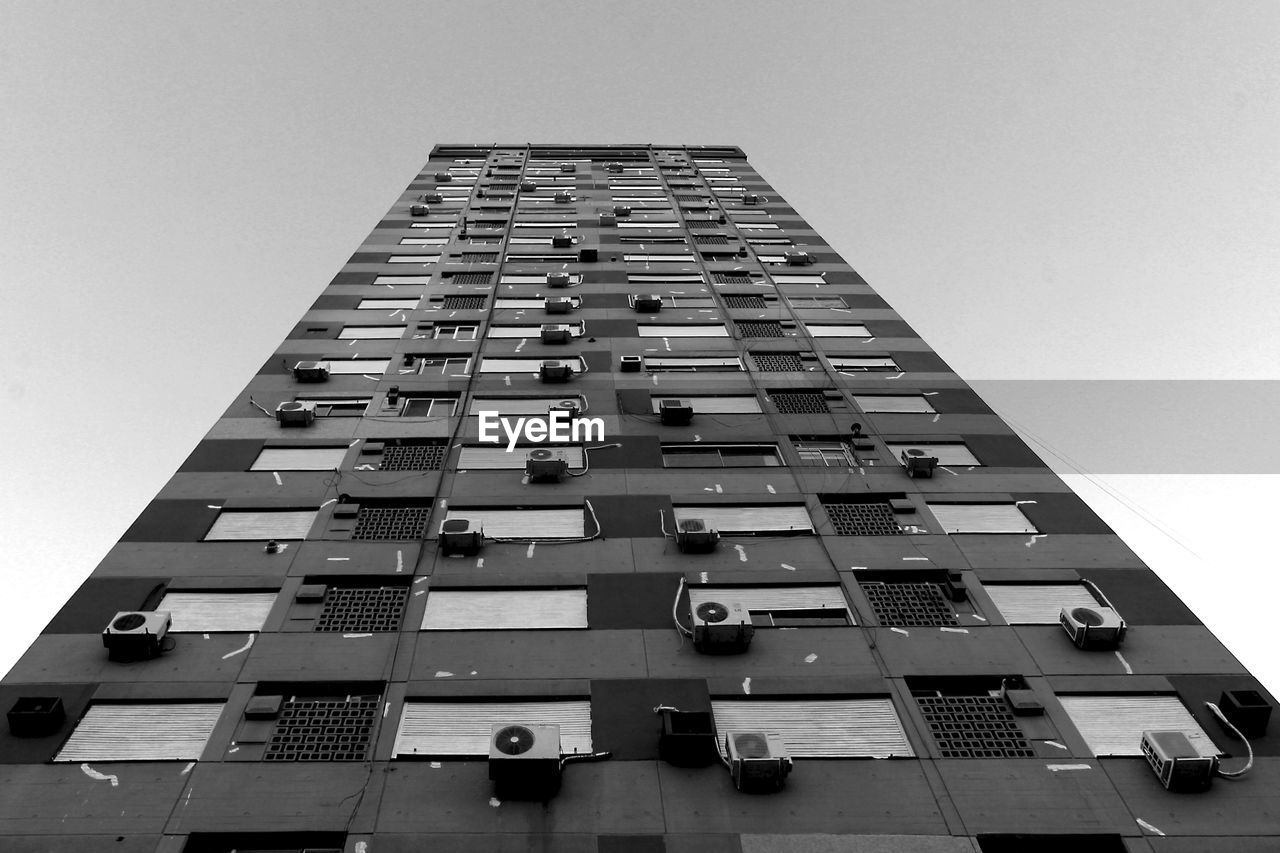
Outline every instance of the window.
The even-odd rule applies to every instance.
[[[412,418],[433,418],[450,417],[454,415],[458,401],[457,397],[423,396],[415,396],[404,399],[401,410],[401,417]]]
[[[888,356],[829,356],[832,368],[838,372],[899,371],[898,365]]]
[[[478,630],[587,628],[587,591],[583,589],[505,589],[501,590],[429,590],[421,630]]]
[[[749,222],[735,223],[739,229],[745,231],[768,230],[779,230],[780,226],[778,224],[769,222]]]
[[[451,231],[457,224],[457,219],[445,221],[438,221],[416,222],[411,223],[411,227],[416,229],[439,230]]]
[[[402,285],[406,286],[411,285],[425,285],[431,282],[431,276],[427,275],[377,275],[374,280],[373,285],[386,285],[395,286]]]
[[[547,285],[547,277],[545,273],[540,274],[536,273],[521,274],[503,273],[500,277],[499,284],[525,285],[523,284]],[[582,276],[579,274],[570,274],[570,284],[582,284]]]
[[[427,246],[436,246],[448,244],[448,237],[406,237],[399,240],[398,245]]]
[[[790,246],[794,245],[794,241],[790,237],[784,236],[779,236],[777,237],[748,237],[747,244],[754,246],[770,246],[781,245]]]
[[[449,509],[446,519],[463,518],[481,522],[485,537],[495,539],[574,539],[585,538],[585,518],[583,506],[576,507],[511,509],[457,508]]]
[[[250,593],[246,592],[194,592],[181,591],[166,593],[155,610],[171,612],[171,632],[260,632],[277,597],[277,592]]]
[[[334,470],[339,468],[349,449],[346,445],[322,447],[264,447],[250,467],[250,471],[289,471]]]
[[[685,237],[680,235],[661,235],[648,234],[642,235],[620,236],[618,239],[620,243],[627,244],[682,244],[686,243]]]
[[[689,587],[690,607],[695,610],[704,603],[713,602],[740,604],[748,610],[754,627],[825,627],[854,625],[856,622],[839,585],[789,586],[732,586],[720,587],[695,585]]]
[[[509,263],[546,263],[567,264],[577,262],[577,255],[557,253],[547,254],[519,254],[507,253],[505,260]],[[497,261],[496,256],[492,260]],[[545,276],[543,282],[545,283]]]
[[[1085,585],[1078,583],[1068,584],[982,584],[985,590],[1009,625],[1028,624],[1057,625],[1062,608],[1097,607],[1100,603]]]
[[[701,519],[709,529],[714,529],[725,535],[780,534],[793,534],[812,533],[814,528],[804,505],[769,504],[749,505],[719,505],[706,505],[674,506],[673,511],[677,523],[690,519]]]
[[[534,358],[502,358],[486,357],[481,360],[479,373],[530,374],[538,374],[542,363],[548,359]],[[565,358],[561,357],[553,360],[569,365],[575,374],[580,374],[584,372],[586,366],[580,357]]]
[[[932,414],[936,412],[925,397],[918,395],[853,395],[854,403],[865,413],[913,413]]]
[[[577,224],[576,220],[572,219],[549,219],[544,221],[536,221],[528,220],[522,221],[518,220],[512,224],[514,228],[538,229],[544,229],[548,228],[561,229],[575,228]]]
[[[416,358],[417,372],[424,375],[430,374],[453,375],[466,375],[471,361],[470,357],[461,355],[434,355]]]
[[[562,397],[473,397],[467,414],[474,416],[483,411],[497,411],[502,415],[546,415],[550,406],[571,404],[581,412],[585,412],[585,403],[582,397],[571,395]]]
[[[813,699],[809,700],[713,699],[712,708],[716,729],[722,739],[718,746],[724,754],[723,736],[731,733],[763,731],[779,735],[789,755],[798,758],[872,758],[913,757],[914,753],[891,700],[887,698],[866,699]]]
[[[661,253],[633,254],[627,253],[623,256],[624,261],[634,263],[680,262],[685,263],[691,263],[695,260],[693,254]]]
[[[835,337],[871,337],[870,333],[864,325],[860,324],[806,324],[809,334],[814,338]]]
[[[692,405],[695,413],[712,414],[750,414],[762,412],[759,401],[753,396],[724,396],[678,397],[668,395],[651,397],[652,410],[655,414],[660,412],[661,401],[668,399],[675,400],[684,399],[689,401]]]
[[[224,706],[222,702],[164,703],[92,704],[55,758],[54,762],[74,762],[199,760]]]
[[[360,301],[356,308],[363,310],[385,310],[390,311],[411,310],[416,308],[420,300],[416,298],[408,299],[387,299],[367,298]]]
[[[433,328],[432,339],[448,339],[460,341],[475,341],[477,336],[478,326],[474,325],[450,324],[436,324]]]
[[[534,324],[532,325],[512,325],[490,326],[485,337],[492,338],[539,338],[541,334],[542,324]],[[582,323],[565,323],[569,328],[571,337],[577,337],[584,334],[584,328]]]
[[[741,360],[736,357],[691,357],[687,358],[657,357],[645,356],[644,361],[645,369],[652,372],[673,372],[742,371],[743,367]]]
[[[639,338],[687,337],[728,337],[728,331],[724,325],[716,324],[649,325],[639,325]]]
[[[1014,504],[940,503],[928,503],[930,510],[948,534],[973,533],[1018,534],[1034,534],[1040,532]]]
[[[618,229],[673,229],[681,227],[679,222],[673,221],[645,220],[637,221],[624,221],[617,224]]]
[[[542,310],[545,305],[545,297],[520,298],[516,297],[503,297],[497,299],[496,308],[501,309],[527,309]],[[575,309],[581,306],[581,300],[576,297],[570,297],[571,303]]]
[[[831,467],[855,467],[857,463],[853,456],[849,445],[840,441],[817,441],[809,440],[803,441],[793,439],[793,443],[802,464],[813,465],[821,465]]]
[[[1199,725],[1177,696],[1143,695],[1064,695],[1058,697],[1064,709],[1095,756],[1141,756],[1142,732],[1146,730],[1174,730],[1184,732],[1203,757],[1220,754],[1212,739]]]
[[[302,396],[294,398],[296,402],[309,403],[315,404],[316,417],[362,417],[371,401],[371,397]]]
[[[299,540],[305,539],[318,514],[316,509],[302,510],[222,510],[203,540],[207,541]]]
[[[402,255],[392,255],[388,257],[387,263],[398,264],[432,264],[437,262],[441,259],[439,254],[404,254]]]
[[[582,469],[585,463],[585,455],[582,447],[558,445],[518,446],[511,452],[506,451],[508,446],[504,443],[500,445],[463,446],[457,465],[458,471],[483,469],[496,470],[524,470],[528,452],[539,447],[554,450],[564,455],[570,468],[575,470]]]
[[[565,754],[593,752],[591,736],[591,713],[589,700],[512,702],[506,701],[427,701],[409,700],[404,704],[393,750],[393,758],[472,758],[488,756],[494,724],[558,725],[560,729],[560,753]]]
[[[901,457],[904,452],[912,456],[936,457],[939,464],[945,466],[978,466],[982,465],[962,442],[936,442],[930,443],[886,442],[886,445],[896,461],[902,465]]]
[[[344,326],[338,335],[338,339],[351,340],[398,339],[403,336],[406,326],[402,325],[387,325],[385,326]]]
[[[668,284],[675,285],[693,283],[703,284],[704,280],[701,274],[697,273],[637,273],[629,272],[627,276],[629,284],[651,286]]]
[[[783,465],[776,445],[764,444],[700,444],[663,444],[662,449],[664,467],[672,468],[703,467],[775,467]]]
[[[343,358],[327,358],[324,362],[328,365],[331,375],[361,375],[365,374],[379,376],[385,373],[391,361],[386,358],[365,358],[361,359]]]

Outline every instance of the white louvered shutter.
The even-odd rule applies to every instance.
[[[1093,753],[1098,756],[1141,756],[1141,737],[1144,730],[1174,730],[1183,732],[1202,755],[1209,756],[1220,754],[1211,737],[1202,729],[1177,696],[1075,696],[1059,696],[1062,705]]]
[[[390,364],[389,359],[334,359],[325,361],[329,366],[330,373],[334,375],[381,375],[385,373]]]
[[[168,592],[155,610],[170,612],[172,620],[171,632],[253,632],[260,631],[277,597],[277,592],[252,593],[173,592]]]
[[[805,324],[811,336],[816,338],[829,337],[871,337],[866,327],[860,324]]]
[[[575,373],[582,373],[584,365],[581,358],[485,358],[481,360],[480,373],[498,373],[535,374],[539,372],[543,361],[556,361],[569,364]]]
[[[1038,533],[1037,529],[1014,504],[939,504],[929,503],[928,507],[947,533]]]
[[[463,447],[457,466],[459,470],[470,469],[524,469],[529,452],[538,448],[526,447],[518,447],[511,452],[507,452],[505,444],[498,446],[472,447]],[[580,446],[565,446],[547,445],[543,448],[563,454],[567,460],[570,468],[576,470],[584,466],[584,452]]]
[[[653,370],[742,370],[741,360],[735,357],[718,358],[708,357],[678,358],[656,357],[646,357],[644,361],[646,368]]]
[[[90,707],[54,760],[60,762],[163,760],[195,760],[199,758],[217,722],[224,703],[108,704],[98,704]]]
[[[662,337],[729,337],[726,327],[722,325],[701,325],[689,324],[687,325],[639,325],[639,337],[645,338]]]
[[[677,522],[693,518],[702,519],[708,528],[716,530],[723,534],[795,531],[813,531],[813,525],[804,506],[796,505],[734,506],[717,505],[713,506],[678,506],[673,508]]]
[[[318,510],[288,511],[224,511],[219,515],[205,537],[205,541],[236,540],[281,540],[304,539],[318,515]]]
[[[724,587],[690,586],[689,592],[691,607],[694,611],[703,602],[740,603],[749,611],[832,610],[843,612],[852,624],[856,622],[840,587],[836,585],[820,586],[770,586],[748,587],[744,586]]]
[[[934,409],[927,399],[921,396],[899,395],[853,395],[854,402],[862,411],[870,413],[935,413]]]
[[[1078,584],[1003,584],[983,585],[985,590],[1009,624],[1057,624],[1063,607],[1098,606],[1099,602],[1085,586]]]
[[[585,516],[582,507],[571,508],[524,510],[465,509],[449,510],[446,518],[466,518],[482,522],[485,536],[495,538],[540,539],[581,538],[585,536]]]
[[[405,331],[406,326],[346,326],[339,332],[338,339],[370,340],[375,339],[399,339]]]
[[[264,448],[251,466],[251,470],[258,471],[324,470],[333,470],[338,469],[348,450],[346,446],[340,447],[296,448]]]
[[[699,413],[708,414],[739,414],[758,413],[762,411],[758,399],[753,396],[710,396],[681,398],[680,397],[651,397],[654,412],[659,413],[662,399],[686,399],[692,405],[695,415]]]
[[[922,455],[936,457],[939,465],[976,466],[981,464],[968,448],[962,443],[944,443],[936,444],[886,443],[897,462],[901,463],[901,455],[903,451],[913,449],[921,451]]]
[[[547,416],[549,406],[571,401],[581,411],[584,407],[582,397],[574,395],[567,395],[562,397],[512,398],[499,398],[487,397],[473,398],[468,413],[475,416],[482,411],[497,411],[504,416],[536,415]]]
[[[805,758],[913,757],[914,753],[890,698],[870,699],[796,700],[713,700],[712,707],[721,753],[724,751],[724,736],[732,732],[762,732],[779,735],[792,757]]]
[[[554,590],[524,590],[432,590],[428,592],[426,611],[421,626],[422,630],[534,629],[539,628],[587,628],[587,593],[585,589]]]
[[[456,757],[488,756],[493,724],[559,725],[562,754],[587,753],[592,752],[590,702],[586,700],[535,702],[406,702],[403,708],[394,748],[393,756]]]

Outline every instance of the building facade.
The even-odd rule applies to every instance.
[[[1193,615],[731,146],[436,146],[422,171],[147,509],[0,684],[9,725],[0,735],[0,850],[180,853],[244,851],[656,853],[802,851],[1259,851],[1280,849],[1280,740],[1266,733],[1271,697]]]

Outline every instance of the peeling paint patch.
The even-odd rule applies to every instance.
[[[941,632],[959,633],[966,634],[970,632],[965,628],[951,627],[944,627],[938,627]]]
[[[526,555],[527,558],[532,558],[537,543],[530,543],[527,550]]]
[[[804,660],[805,663],[812,663],[816,661],[818,657],[815,653],[811,653],[805,657]]]
[[[278,472],[273,472],[273,476],[277,485],[282,486],[283,484],[281,476]]]
[[[1028,548],[1032,547],[1039,540],[1047,537],[1047,534],[1036,534],[1031,536],[1028,542],[1024,543],[1024,546]]]
[[[111,774],[104,774],[95,770],[87,763],[83,763],[80,768],[89,778],[100,781],[109,781],[112,787],[119,787],[119,782],[118,776]]]
[[[183,770],[180,773],[180,775],[185,775],[189,773],[196,765],[196,761],[192,761],[187,763]]]
[[[1135,818],[1136,822],[1141,828],[1159,836],[1163,837],[1167,834],[1148,822],[1140,818]]]
[[[226,660],[249,650],[253,646],[256,634],[249,634],[245,645],[240,648],[223,655],[221,659]]]
[[[454,673],[446,671],[437,671],[434,677],[438,678],[442,678],[453,677]]]
[[[741,562],[747,562],[748,560],[744,546],[738,544],[733,546],[735,550],[738,554]]]
[[[1065,750],[1068,748],[1065,745],[1055,741],[1043,741],[1048,745],[1057,748]]]
[[[796,571],[795,567],[785,563],[781,563],[780,566],[785,569],[791,571]]]
[[[904,629],[897,627],[892,627],[889,629],[893,632],[909,637],[910,635],[908,631]]]
[[[750,695],[751,689],[751,677],[745,677],[742,683],[742,688],[745,695]]]
[[[1131,666],[1118,650],[1113,653],[1117,659],[1121,664],[1127,674],[1133,675],[1133,670]]]
[[[1049,764],[1046,768],[1052,772],[1088,770],[1094,769],[1089,764]]]
[[[344,633],[342,638],[365,638],[372,637],[374,634],[366,632],[367,633]]]
[[[497,808],[501,806],[501,801],[495,797],[491,797],[489,800],[489,805],[494,808]]]

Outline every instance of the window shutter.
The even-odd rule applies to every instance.
[[[927,399],[921,396],[899,395],[853,395],[854,402],[862,411],[872,413],[934,413],[935,411]]]
[[[1142,732],[1146,730],[1174,730],[1183,732],[1202,755],[1209,756],[1220,754],[1212,739],[1199,725],[1177,696],[1130,696],[1118,695],[1096,696],[1068,696],[1059,697],[1064,708],[1093,753],[1098,756],[1140,756]]]
[[[1061,609],[1065,607],[1096,606],[1100,603],[1083,584],[1057,584],[1047,585],[1025,584],[984,584],[984,588],[1008,624],[1058,624]]]
[[[165,595],[156,609],[170,612],[172,620],[171,630],[175,632],[253,632],[260,631],[277,597],[275,592],[247,593],[170,592]]]
[[[339,468],[349,448],[342,447],[303,448],[264,448],[250,468],[254,471],[326,470],[334,470]]]
[[[870,699],[804,700],[713,700],[712,708],[722,754],[724,750],[724,738],[728,733],[756,731],[775,734],[780,737],[792,757],[839,758],[864,758],[913,757],[914,753],[891,701],[886,698]]]
[[[538,448],[528,447],[518,447],[508,453],[504,444],[497,446],[473,447],[463,447],[457,466],[459,470],[468,469],[524,469],[528,452]],[[544,448],[565,454],[571,469],[582,469],[584,452],[581,446],[548,445]]]
[[[653,412],[658,413],[660,409],[661,399],[688,399],[692,405],[695,413],[716,414],[737,414],[758,413],[762,411],[758,399],[753,396],[706,396],[685,398],[667,397],[651,397]]]
[[[560,725],[562,754],[592,753],[590,701],[585,700],[536,702],[405,702],[393,752],[393,756],[454,757],[488,756],[493,724]]]
[[[584,510],[580,507],[556,509],[497,510],[493,509],[458,509],[449,511],[446,518],[466,518],[478,520],[482,523],[485,536],[495,538],[538,539],[585,538],[585,523]]]
[[[549,407],[570,400],[581,412],[584,407],[582,397],[575,395],[567,395],[562,397],[516,398],[503,398],[485,397],[473,398],[468,413],[475,416],[482,411],[498,411],[501,416],[539,415],[546,416]]]
[[[979,461],[965,445],[960,443],[920,444],[891,442],[886,444],[896,459],[901,465],[901,453],[909,449],[916,449],[922,451],[923,455],[936,457],[940,465],[974,466],[981,465]]]
[[[329,365],[330,373],[336,375],[360,375],[364,374],[381,375],[385,373],[390,363],[388,359],[326,359],[325,363]]]
[[[740,603],[749,611],[818,610],[836,610],[845,613],[852,625],[856,622],[840,587],[836,585],[820,586],[771,586],[749,587],[743,586],[725,587],[691,586],[689,592],[691,607],[695,609],[703,602]]]
[[[430,590],[421,629],[428,630],[530,629],[539,628],[587,628],[587,594],[585,589],[555,590],[528,589],[524,590]]]
[[[103,704],[90,707],[54,760],[60,762],[164,760],[198,760],[217,722],[224,703],[167,703],[162,704]]]
[[[639,325],[639,337],[728,337],[728,332],[725,326],[708,324],[689,324],[685,325]]]
[[[206,541],[242,540],[278,540],[305,539],[318,514],[318,510],[290,511],[224,511],[218,516],[209,532],[204,537]]]
[[[929,503],[928,507],[947,533],[1038,533],[1037,529],[1014,504],[957,504]]]
[[[827,337],[870,337],[870,333],[864,325],[858,324],[807,324],[807,328],[811,336],[816,338]]]
[[[714,506],[674,506],[676,522],[691,518],[701,518],[709,528],[716,530],[723,534],[795,531],[813,532],[813,526],[804,505],[729,506],[718,505]]]
[[[539,372],[543,360],[552,360],[570,364],[575,373],[582,373],[584,365],[581,358],[549,358],[545,359],[539,358],[485,358],[481,359],[480,373],[520,373],[535,374]]]

